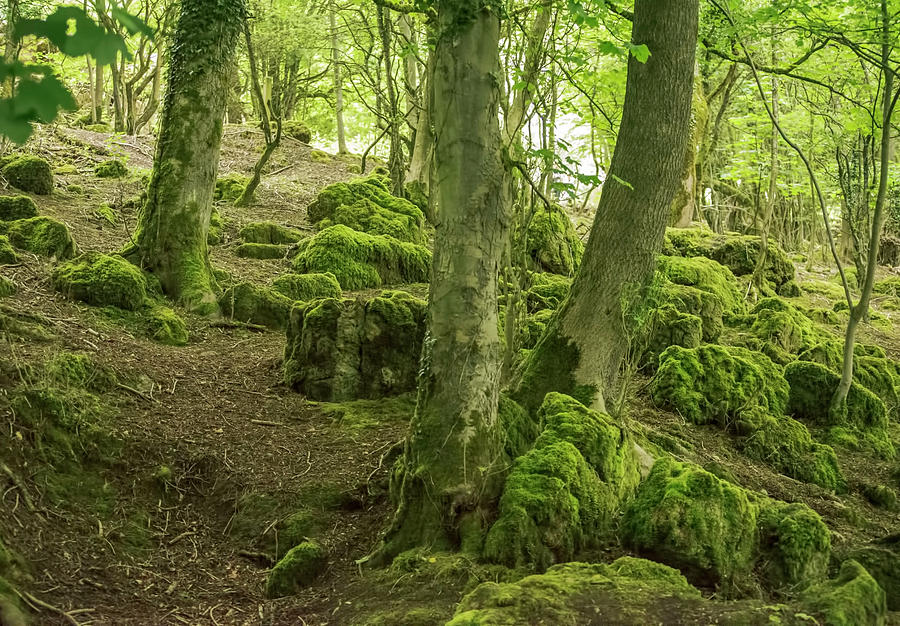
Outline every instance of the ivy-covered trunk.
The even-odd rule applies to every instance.
[[[185,305],[202,313],[217,312],[216,287],[208,256],[207,238],[219,156],[228,86],[228,74],[245,10],[243,0],[183,0],[172,46],[167,89],[162,108],[159,135],[147,199],[140,213],[132,245],[126,252],[127,256],[158,277],[166,294]]]
[[[517,397],[531,412],[537,409],[548,391],[558,391],[575,397],[590,407],[606,411],[604,393],[610,397],[630,338],[624,318],[642,296],[642,289],[651,281],[663,241],[665,228],[684,161],[684,152],[689,135],[698,17],[698,0],[639,0],[635,1],[632,43],[649,47],[650,56],[643,64],[633,56],[629,59],[623,114],[614,152],[586,250],[569,295],[530,356],[518,385]]]
[[[477,0],[440,1],[431,80],[431,115],[434,131],[434,192],[438,204],[428,326],[423,351],[418,403],[401,464],[398,512],[377,556],[382,563],[409,547],[426,545],[438,550],[459,548],[471,553],[479,553],[484,521],[498,494],[502,445],[498,419],[501,350],[498,328],[497,280],[506,239],[507,217],[504,210],[499,125],[499,16]]]

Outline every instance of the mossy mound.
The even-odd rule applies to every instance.
[[[714,294],[692,286],[667,282],[662,285],[659,294],[660,306],[671,305],[680,313],[693,315],[699,317],[702,323],[701,327],[703,340],[707,342],[715,342],[720,336],[724,328],[723,318],[725,305],[721,299]]]
[[[897,492],[889,486],[877,484],[879,485],[866,485],[862,490],[865,497],[870,503],[879,508],[894,512],[898,511],[898,499]]]
[[[345,183],[335,183],[324,188],[308,208],[309,219],[321,230],[336,224],[343,224],[355,230],[372,234],[390,236],[400,241],[415,243],[424,243],[424,215],[418,207],[404,198],[398,198],[390,193],[389,181],[381,175],[375,174]]]
[[[353,300],[328,298],[293,307],[290,314],[284,360],[284,379],[287,384],[314,400],[341,401],[365,398],[377,398],[415,390],[425,326],[426,303],[404,292],[387,291],[374,298]]]
[[[119,216],[115,209],[106,203],[99,204],[94,211],[94,216],[110,225],[113,226],[117,224],[119,220]]]
[[[4,276],[0,275],[0,298],[8,297],[15,294],[17,290],[16,284],[10,279]]]
[[[13,246],[36,254],[61,260],[72,258],[76,253],[76,245],[66,225],[58,220],[44,216],[36,217],[8,222],[0,222],[0,235],[6,235]]]
[[[303,237],[303,234],[299,231],[271,222],[254,222],[246,224],[240,231],[239,235],[245,243],[266,244],[277,244],[281,245],[298,243]]]
[[[18,261],[18,257],[10,242],[8,237],[4,235],[0,235],[0,265],[5,264],[16,264]]]
[[[757,236],[731,234],[719,235],[706,230],[667,228],[663,254],[671,255],[675,254],[687,257],[708,257],[729,268],[735,276],[746,276],[752,274],[756,267],[761,247],[761,238]],[[795,278],[794,267],[786,253],[769,239],[765,265],[764,276],[776,290]]]
[[[353,290],[380,286],[384,284],[396,284],[429,281],[431,268],[431,253],[423,246],[399,241],[391,237],[361,233],[343,225],[336,225],[323,230],[301,245],[301,250],[294,260],[294,268],[301,273],[332,273],[344,289]]]
[[[5,164],[2,168],[2,174],[11,185],[21,190],[38,195],[47,195],[52,192],[54,183],[52,171],[49,162],[42,158],[31,155],[23,155],[15,158]]]
[[[224,315],[238,321],[262,325],[279,331],[286,327],[294,301],[273,289],[244,282],[228,288],[223,292],[219,299],[219,304]]]
[[[324,569],[327,563],[327,557],[320,545],[314,542],[304,542],[290,549],[285,556],[281,559],[269,573],[266,582],[266,596],[272,598],[281,597],[294,594],[302,588],[309,585]]]
[[[37,208],[33,200],[27,196],[0,196],[0,221],[11,221],[35,217],[39,214]]]
[[[795,503],[791,504],[770,500],[760,509],[759,520],[761,562],[762,574],[769,584],[781,588],[786,587],[807,586],[826,577],[831,550],[830,532],[820,516],[804,504]]]
[[[289,120],[282,122],[282,133],[286,136],[306,144],[310,143],[311,137],[311,131],[303,122],[296,120]]]
[[[703,322],[701,318],[693,314],[680,312],[676,307],[670,304],[666,304],[654,310],[652,319],[647,348],[643,361],[653,370],[658,363],[660,355],[668,348],[672,346],[678,346],[686,348],[698,348],[703,340]]]
[[[108,391],[117,385],[117,377],[114,371],[107,367],[97,364],[90,354],[82,352],[68,352],[64,351],[56,354],[46,361],[43,366],[44,376],[54,386],[63,389],[81,388],[99,392]]]
[[[128,169],[125,163],[119,159],[109,159],[96,165],[94,170],[97,177],[104,178],[121,178],[127,176],[128,172]]]
[[[569,276],[573,276],[580,263],[584,252],[584,244],[578,236],[570,219],[563,209],[557,205],[553,205],[549,208],[545,206],[537,209],[528,224],[525,235],[525,249],[534,268],[538,271]]]
[[[876,281],[873,286],[874,293],[888,295],[896,297],[900,296],[900,276],[893,276],[882,280]]]
[[[524,324],[520,324],[517,328],[517,338],[519,349],[530,349],[535,346],[543,334],[549,321],[554,315],[555,311],[551,309],[544,309],[525,317]],[[505,312],[504,310],[501,321],[505,322]]]
[[[658,259],[658,271],[671,282],[678,285],[691,286],[711,294],[721,301],[723,312],[735,314],[745,312],[745,307],[741,291],[738,287],[736,279],[729,269],[710,259],[702,257],[691,258],[674,256],[670,257],[660,255]]]
[[[213,207],[210,216],[209,230],[207,236],[207,243],[211,246],[220,244],[222,242],[224,234],[224,220],[219,210],[215,207]]]
[[[639,481],[638,463],[632,441],[609,416],[592,411],[570,397],[555,392],[546,396],[539,413],[543,429],[531,450],[517,459],[506,481],[499,507],[499,516],[486,535],[484,555],[488,560],[509,565],[543,569],[554,563],[570,560],[582,550],[599,545],[610,538],[614,520],[620,505],[633,491]]]
[[[141,270],[120,256],[103,254],[96,252],[88,252],[68,262],[61,264],[54,269],[52,279],[54,288],[67,297],[96,306],[113,306],[129,310],[139,310],[147,298],[147,281]]]
[[[525,293],[526,305],[528,312],[532,313],[542,310],[549,309],[553,310],[558,309],[563,300],[567,297],[571,286],[571,279],[560,275],[543,272],[529,274],[530,285]]]
[[[895,535],[862,547],[851,550],[847,556],[862,565],[865,569],[878,583],[885,592],[888,610],[900,611],[900,537]]]
[[[174,311],[169,307],[158,305],[150,308],[147,314],[148,334],[157,342],[167,345],[182,346],[188,344],[189,334],[185,321]]]
[[[821,616],[822,622],[831,626],[855,626],[863,624],[883,624],[887,611],[885,592],[874,578],[857,561],[847,560],[842,563],[837,579],[823,582],[809,589],[801,598],[801,602],[812,612]]]
[[[777,363],[784,365],[795,359],[802,352],[809,349],[831,336],[818,329],[814,323],[801,310],[777,296],[760,299],[744,322],[748,330],[758,341],[759,349]]]
[[[295,301],[309,301],[324,298],[340,298],[342,294],[340,285],[334,275],[330,273],[314,273],[310,274],[285,274],[278,277],[272,282],[272,288],[276,291]]]
[[[233,203],[242,195],[244,189],[249,181],[248,177],[235,173],[230,173],[217,179],[215,184],[214,199],[218,201]]]
[[[665,350],[659,357],[659,368],[651,384],[651,394],[657,404],[674,411],[696,424],[715,423],[725,426],[743,418],[745,411],[754,414],[759,411],[778,415],[783,413],[788,400],[788,385],[779,367],[763,354],[738,347],[727,347],[712,344],[691,348],[673,346]]]
[[[285,257],[288,250],[288,246],[272,244],[258,243],[245,243],[238,246],[235,251],[236,255],[241,258],[261,259],[281,259]]]

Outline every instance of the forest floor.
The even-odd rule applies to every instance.
[[[280,365],[284,334],[194,317],[180,310],[189,323],[191,342],[182,348],[160,345],[135,332],[133,318],[66,300],[50,287],[50,261],[24,254],[20,264],[3,268],[20,290],[2,302],[8,312],[28,317],[50,332],[48,341],[0,340],[0,360],[19,370],[37,366],[61,351],[85,352],[117,373],[120,384],[102,397],[121,447],[115,456],[70,471],[38,461],[18,433],[14,416],[2,398],[12,383],[0,366],[0,458],[10,472],[0,475],[0,536],[29,563],[27,591],[48,606],[37,607],[40,624],[362,624],[379,612],[383,624],[437,624],[449,619],[463,592],[471,588],[483,570],[456,565],[456,579],[432,580],[424,570],[365,572],[355,562],[371,551],[392,514],[385,491],[390,456],[403,438],[414,400],[391,400],[363,416],[308,401],[281,384]],[[702,464],[724,466],[740,484],[784,500],[804,502],[821,514],[832,530],[835,552],[900,530],[898,515],[873,506],[860,493],[875,476],[892,477],[898,464],[842,450],[841,461],[851,493],[839,496],[783,476],[739,454],[721,430],[692,426],[677,416],[655,409],[644,396],[645,381],[638,378],[631,416],[653,437],[677,440],[681,457]],[[125,246],[137,218],[126,201],[141,191],[140,176],[106,180],[94,176],[93,165],[113,155],[126,156],[132,172],[151,167],[151,138],[118,138],[77,129],[44,129],[30,150],[48,158],[57,170],[55,194],[34,198],[41,212],[66,222],[81,250],[116,251]],[[353,177],[353,161],[311,155],[311,147],[289,139],[276,154],[251,208],[219,205],[226,222],[225,242],[212,248],[212,262],[242,280],[264,283],[289,269],[285,262],[238,258],[234,253],[241,224],[266,219],[309,231],[305,208],[323,185]],[[264,584],[278,525],[298,502],[313,512],[330,562],[325,573],[300,595],[276,600],[265,599]],[[220,173],[248,173],[260,151],[261,134],[254,129],[226,126]],[[900,358],[900,313],[884,310],[885,323],[863,328],[864,340],[881,345],[893,358]],[[118,208],[120,220],[115,227],[98,218],[94,210],[103,202]],[[829,278],[823,270],[800,276],[823,281]],[[830,303],[825,295],[807,294],[821,305]]]

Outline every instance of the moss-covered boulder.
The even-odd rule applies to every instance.
[[[147,313],[148,333],[152,339],[166,345],[182,346],[188,344],[189,334],[185,321],[174,311],[169,307],[158,305],[150,308]]]
[[[530,284],[525,293],[526,306],[529,313],[547,309],[556,310],[568,294],[571,286],[572,279],[561,275],[543,272],[536,272],[529,275]]]
[[[856,626],[862,624],[879,625],[884,624],[887,611],[885,592],[863,566],[851,559],[843,562],[837,578],[820,583],[814,586],[801,596],[801,603],[812,613],[819,616],[822,623],[832,626]]]
[[[305,123],[297,120],[288,120],[283,122],[282,123],[282,132],[285,136],[307,144],[311,141],[311,131]]]
[[[569,276],[574,275],[584,253],[584,244],[578,236],[570,219],[563,209],[556,204],[549,207],[544,206],[537,209],[528,224],[525,235],[525,249],[534,267],[538,271]]]
[[[760,533],[760,566],[767,582],[777,588],[807,586],[826,578],[831,550],[830,532],[820,516],[805,504],[795,503],[791,504],[771,500],[761,507],[758,520]]]
[[[862,565],[865,569],[878,583],[885,592],[888,609],[892,611],[900,611],[900,536],[894,535],[882,539],[867,545],[853,549],[847,554],[847,558],[852,559]]]
[[[760,349],[775,362],[783,365],[793,360],[802,352],[809,349],[830,336],[819,330],[809,317],[796,307],[778,297],[768,297],[760,300],[753,309],[749,317],[748,331],[759,340]]]
[[[529,452],[518,458],[507,479],[500,502],[498,519],[489,530],[485,541],[484,554],[487,559],[512,566],[544,568],[554,563],[570,560],[583,549],[597,546],[609,539],[620,504],[630,496],[640,479],[639,466],[632,440],[609,416],[590,410],[572,398],[559,393],[548,393],[538,415],[544,428]]]
[[[61,264],[54,269],[52,279],[54,288],[67,297],[96,306],[113,306],[129,310],[139,310],[147,298],[147,281],[141,270],[120,256],[103,254],[96,252],[88,252],[68,262]]]
[[[745,411],[754,415],[759,411],[776,415],[783,413],[788,400],[788,385],[778,366],[761,353],[738,347],[728,347],[712,344],[691,348],[673,346],[665,350],[659,357],[659,368],[651,383],[651,394],[657,404],[674,411],[696,424],[715,423],[726,425],[742,418]]]
[[[653,311],[647,349],[644,357],[645,363],[653,370],[658,363],[659,355],[671,346],[678,346],[686,348],[695,348],[700,346],[703,336],[703,322],[701,318],[689,313],[683,313],[670,304],[666,304]]]
[[[214,194],[214,200],[232,203],[238,199],[249,181],[248,177],[235,173],[230,173],[216,179]]]
[[[272,244],[258,243],[245,243],[238,246],[235,251],[236,255],[241,258],[262,259],[281,259],[285,257],[288,250],[288,246]]]
[[[125,163],[120,159],[109,159],[97,164],[94,169],[96,176],[100,178],[121,178],[127,176],[128,173],[128,169]]]
[[[14,264],[18,262],[18,257],[7,236],[3,235],[0,235],[0,265],[7,264]]]
[[[721,235],[699,229],[689,229],[667,228],[663,254],[690,257],[708,257],[729,268],[735,276],[747,276],[754,272],[762,246],[760,237],[730,233]],[[794,267],[784,250],[779,247],[770,239],[768,243],[765,267],[765,277],[776,290],[795,278]]]
[[[715,342],[720,336],[724,328],[723,318],[725,305],[721,298],[710,292],[688,285],[682,285],[671,282],[667,282],[661,286],[659,300],[661,306],[670,305],[681,313],[697,316],[701,321],[702,339],[707,342]]]
[[[426,282],[430,279],[431,263],[431,253],[423,246],[400,241],[391,237],[361,233],[343,225],[336,225],[323,230],[301,244],[301,250],[294,260],[294,268],[301,273],[331,273],[337,278],[343,289],[354,290],[380,286],[384,284],[396,284],[416,282]]]
[[[0,222],[0,235],[6,235],[14,247],[31,252],[38,255],[64,260],[75,256],[77,248],[68,228],[64,223],[46,216],[39,216],[33,218],[18,220],[10,222]]]
[[[272,282],[272,289],[286,296],[292,300],[309,301],[324,298],[340,298],[342,294],[341,287],[334,275],[330,273],[314,273],[310,274],[285,274],[278,277]]]
[[[8,297],[15,294],[17,290],[16,284],[10,279],[0,274],[0,298]]]
[[[271,222],[266,222],[252,222],[247,224],[240,230],[239,235],[245,243],[266,244],[278,244],[280,245],[297,243],[303,238],[303,234],[299,231]]]
[[[321,546],[315,542],[307,541],[292,548],[287,553],[275,566],[269,573],[266,582],[266,595],[271,598],[281,597],[295,594],[301,589],[307,586],[321,574],[327,564],[327,557]]]
[[[397,212],[384,208],[367,198],[361,198],[350,204],[343,204],[336,208],[330,217],[319,221],[315,226],[320,230],[336,224],[343,224],[355,230],[376,235],[386,235],[402,241],[420,244],[425,243],[426,237],[417,217]]]
[[[2,174],[11,185],[21,190],[38,195],[49,195],[53,189],[53,176],[50,164],[45,159],[31,155],[24,155],[13,159],[5,164],[2,168]]]
[[[0,196],[0,221],[11,221],[36,217],[39,213],[33,200],[29,196],[19,196]]]
[[[736,279],[729,269],[710,259],[702,257],[691,258],[661,255],[658,259],[658,271],[671,282],[680,285],[691,286],[711,294],[718,298],[722,302],[723,311],[727,313],[742,313],[745,309],[742,293],[738,287]]]
[[[374,298],[356,300],[327,298],[296,306],[291,310],[284,361],[284,379],[287,384],[314,400],[341,401],[365,398],[377,398],[415,390],[425,326],[426,303],[404,292],[387,291]]]
[[[262,325],[279,331],[286,327],[294,301],[282,294],[270,288],[244,282],[225,289],[219,299],[219,305],[224,315],[238,321]]]

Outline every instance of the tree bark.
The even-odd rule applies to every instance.
[[[515,395],[528,410],[535,411],[548,391],[564,392],[595,408],[605,410],[605,394],[611,399],[616,398],[614,388],[629,336],[623,314],[652,278],[663,241],[666,223],[683,164],[684,151],[689,135],[698,17],[698,0],[639,0],[635,1],[632,43],[647,45],[652,54],[645,63],[629,58],[623,114],[616,145],[582,263],[575,277],[570,294],[550,323],[526,364]]]
[[[147,199],[140,212],[132,247],[125,252],[134,261],[157,276],[165,293],[179,302],[201,313],[217,313],[216,286],[208,257],[207,238],[224,121],[228,67],[231,63],[245,12],[243,0],[184,0],[173,39],[167,89],[162,108],[160,130]]]
[[[347,152],[343,114],[343,103],[342,82],[338,44],[339,46],[336,19],[336,14],[333,7],[329,12],[329,25],[331,33],[331,48],[334,83],[336,127],[339,154],[346,154]]]
[[[409,547],[426,545],[435,550],[460,548],[465,552],[480,553],[484,521],[500,492],[502,441],[498,421],[501,349],[498,328],[497,284],[509,217],[505,214],[499,121],[499,16],[477,0],[457,0],[452,3],[438,3],[437,34],[434,55],[430,112],[435,130],[434,168],[438,203],[433,270],[429,300],[429,322],[423,352],[418,401],[404,455],[397,514],[381,548],[373,558],[381,564]]]

